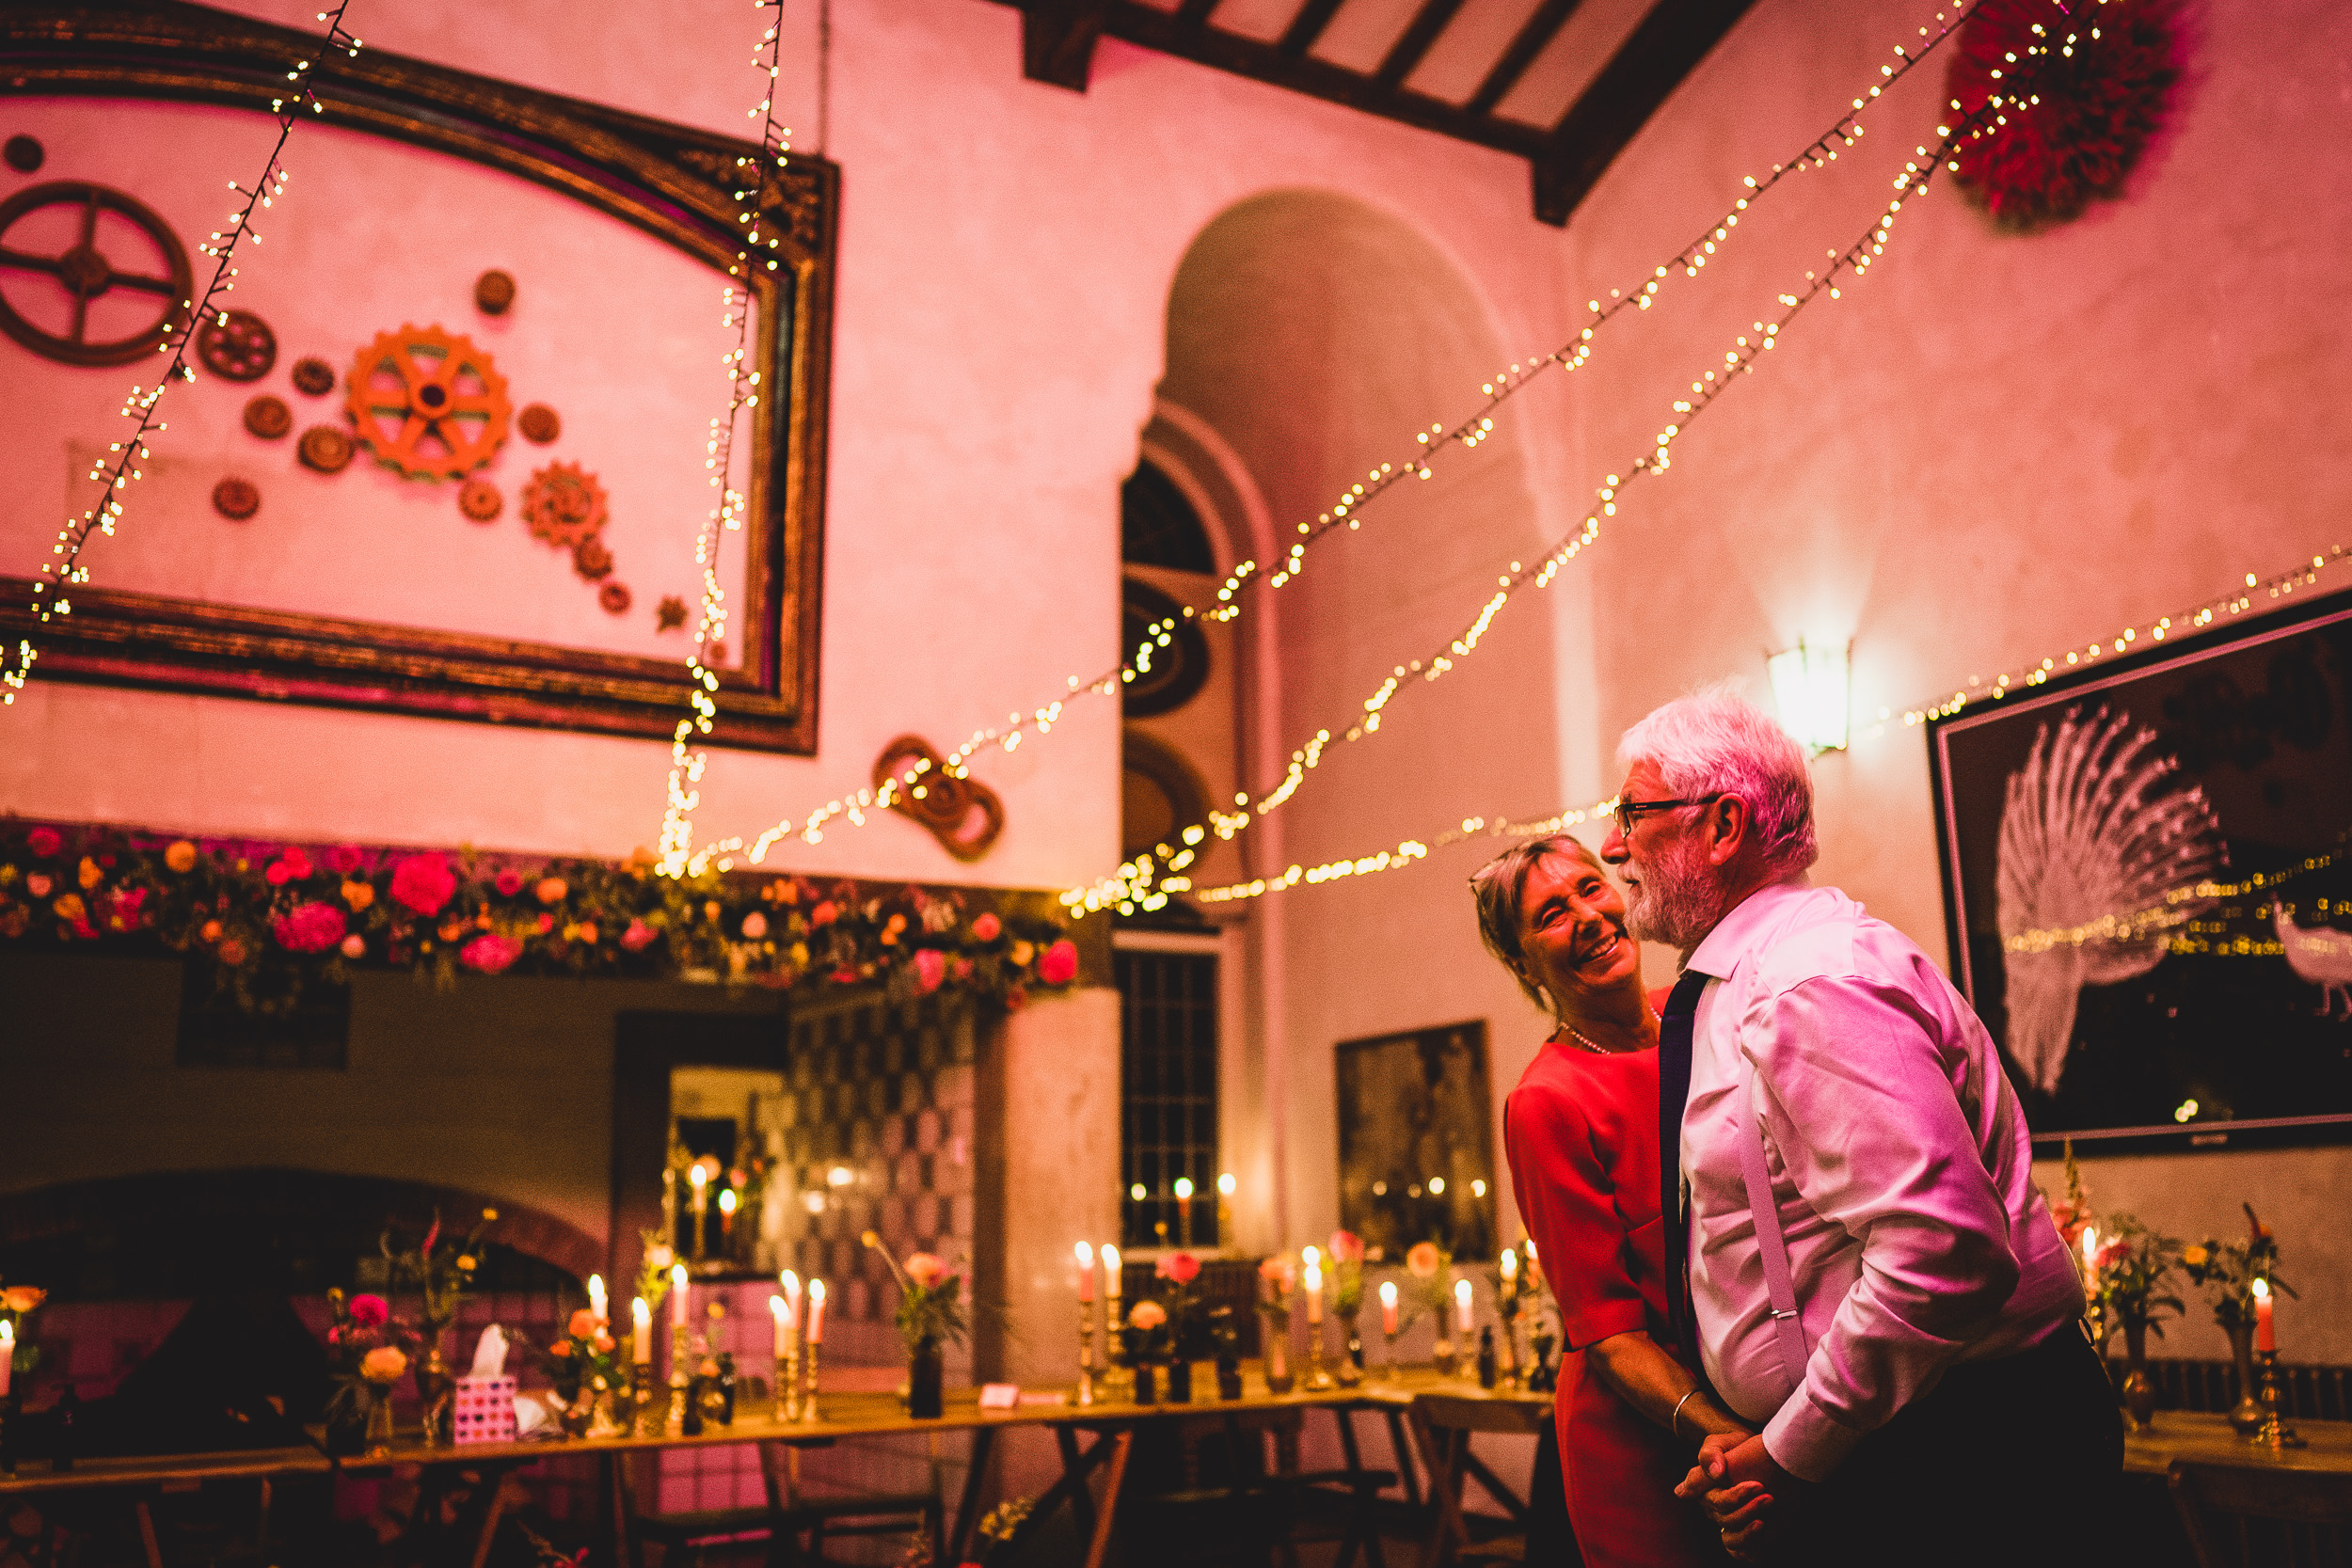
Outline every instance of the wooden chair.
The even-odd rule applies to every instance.
[[[2352,1540],[2352,1475],[2174,1462],[2168,1471],[2169,1487],[2201,1568],[2340,1568],[2352,1560],[2345,1548]]]
[[[1300,1471],[1298,1445],[1305,1413],[1297,1407],[1233,1412],[1212,1405],[1175,1425],[1174,1488],[1138,1497],[1122,1513],[1129,1560],[1146,1561],[1164,1552],[1187,1564],[1208,1560],[1297,1562],[1300,1544],[1336,1543],[1335,1568],[1353,1568],[1360,1555],[1374,1568],[1385,1568],[1376,1513],[1378,1495],[1398,1481],[1396,1471],[1363,1468],[1349,1412],[1334,1410],[1346,1465],[1336,1470]],[[1222,1449],[1213,1475],[1203,1462],[1212,1449]],[[1271,1467],[1265,1461],[1268,1437],[1276,1452]]]
[[[1423,1393],[1413,1399],[1411,1418],[1430,1476],[1429,1489],[1434,1516],[1423,1557],[1423,1568],[1448,1568],[1454,1564],[1525,1560],[1528,1505],[1470,1449],[1471,1433],[1481,1432],[1538,1436],[1553,1418],[1549,1406],[1537,1402]],[[1508,1522],[1502,1531],[1474,1531],[1461,1506],[1467,1481],[1472,1477],[1503,1511]]]
[[[945,1511],[936,1484],[925,1491],[840,1493],[812,1496],[800,1490],[797,1447],[772,1441],[758,1446],[772,1529],[770,1560],[775,1564],[823,1564],[826,1539],[913,1534],[919,1529],[929,1541],[934,1563],[945,1560]]]

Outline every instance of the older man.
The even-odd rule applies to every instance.
[[[1914,943],[1836,890],[1808,885],[1816,850],[1809,768],[1776,723],[1739,697],[1715,689],[1666,704],[1624,736],[1618,819],[1602,853],[1622,869],[1634,934],[1680,949],[1685,969],[1665,1010],[1659,1053],[1667,1258],[1687,1263],[1687,1293],[1670,1292],[1715,1388],[1757,1434],[1709,1438],[1682,1493],[1704,1499],[1740,1555],[1807,1563],[2031,1563],[2067,1561],[2122,1465],[2121,1418],[2102,1369],[2078,1325],[2083,1293],[2070,1256],[2030,1176],[2029,1134],[1992,1039],[1947,979]]]

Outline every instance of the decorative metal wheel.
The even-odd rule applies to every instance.
[[[0,331],[35,353],[62,363],[91,367],[124,364],[154,352],[186,320],[194,282],[186,253],[167,223],[151,210],[125,193],[87,182],[53,182],[28,188],[0,202],[0,274],[35,273],[54,278],[72,301],[71,327],[61,336],[32,325],[0,293]],[[113,212],[139,229],[163,252],[168,277],[120,272],[96,244],[100,213]],[[130,336],[92,341],[87,335],[90,303],[117,288],[154,299],[157,311],[153,324]],[[54,207],[77,207],[81,214],[76,240],[59,254],[43,256],[10,245],[9,231],[31,214]]]

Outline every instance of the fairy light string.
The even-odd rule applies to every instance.
[[[138,465],[153,456],[150,439],[168,428],[157,412],[167,388],[196,376],[188,355],[203,325],[216,318],[225,325],[228,318],[219,302],[235,287],[237,249],[249,239],[257,246],[262,239],[255,227],[256,209],[269,209],[284,192],[289,174],[280,160],[303,107],[317,115],[325,112],[310,85],[320,60],[302,57],[286,74],[286,86],[269,103],[279,131],[260,177],[247,186],[231,180],[227,186],[243,199],[229,214],[230,228],[213,231],[199,252],[215,259],[215,269],[199,300],[179,302],[183,317],[156,348],[170,357],[153,388],[134,385],[119,413],[136,421],[134,431],[95,462],[86,480],[103,483],[97,503],[65,524],[33,584],[30,608],[39,626],[72,613],[67,589],[90,580],[81,558],[93,532],[113,536],[125,513],[125,492],[144,475]],[[40,655],[34,640],[21,636],[10,658],[0,653],[0,707],[13,705]],[[331,11],[320,11],[315,19],[326,24],[319,58],[339,49],[354,58],[363,44],[342,24],[351,0],[343,0]]]
[[[1578,370],[1590,358],[1598,332],[1625,311],[1650,309],[1663,283],[1676,274],[1693,278],[1723,247],[1752,205],[1801,171],[1824,167],[1865,134],[1859,119],[1868,105],[1924,61],[1980,7],[1974,2],[1916,29],[1924,43],[1893,46],[1899,64],[1880,66],[1880,78],[1796,155],[1773,165],[1765,176],[1743,178],[1741,195],[1697,236],[1636,285],[1587,302],[1590,317],[1575,337],[1551,353],[1515,363],[1481,386],[1484,403],[1465,420],[1417,433],[1415,452],[1372,467],[1311,524],[1303,522],[1282,562],[1270,571],[1247,559],[1223,578],[1210,602],[1182,607],[1180,617],[1230,622],[1243,611],[1246,593],[1256,586],[1279,589],[1298,576],[1306,550],[1336,531],[1357,531],[1365,507],[1407,477],[1433,478],[1430,460],[1450,444],[1474,450],[1495,432],[1495,412],[1546,369]],[[672,786],[662,838],[664,869],[695,870],[714,862],[724,870],[741,854],[757,863],[781,840],[796,836],[813,847],[836,821],[861,827],[903,791],[922,791],[924,766],[829,801],[797,820],[786,816],[754,837],[728,836],[693,848],[691,817],[698,796],[686,787],[700,778],[700,755],[687,756],[682,739],[674,750]],[[1111,697],[1151,669],[1155,649],[1170,646],[1178,616],[1152,623],[1126,662],[1089,680],[1070,676],[1065,694],[1026,712],[1012,710],[1002,723],[978,726],[942,758],[948,776],[962,777],[973,755],[993,745],[1014,751],[1025,735],[1049,735],[1072,700],[1083,695]],[[709,686],[697,680],[692,718],[707,734]],[[1601,497],[1603,515],[1613,515],[1613,492]],[[1489,605],[1482,616],[1489,621],[1500,606]],[[1482,625],[1465,641],[1473,646]]]
[[[723,641],[728,612],[717,562],[723,534],[740,531],[747,498],[734,482],[736,435],[744,414],[759,404],[760,372],[746,369],[755,296],[750,282],[756,267],[776,271],[776,235],[763,232],[759,199],[789,161],[789,130],[776,122],[775,97],[781,64],[783,0],[754,0],[755,8],[772,13],[752,64],[765,71],[763,99],[747,116],[761,121],[757,154],[736,159],[738,226],[744,230],[723,293],[723,330],[732,328],[735,341],[723,358],[729,383],[725,413],[712,420],[706,452],[706,469],[720,497],[697,531],[695,553],[702,587],[699,617],[688,658],[689,709],[674,729],[664,817],[657,853],[657,870],[673,879],[700,872],[708,860],[693,854],[691,816],[699,804],[699,784],[707,765],[707,752],[691,743],[714,727],[719,673],[707,661],[714,646]]]

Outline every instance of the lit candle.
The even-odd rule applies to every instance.
[[[1456,1281],[1454,1291],[1459,1330],[1466,1334],[1472,1328],[1472,1289],[1470,1280],[1463,1278]]]
[[[1082,1305],[1089,1305],[1095,1300],[1094,1259],[1092,1248],[1088,1242],[1080,1241],[1075,1244],[1075,1256],[1079,1271],[1079,1300]]]
[[[691,1187],[691,1211],[698,1215],[706,1211],[707,1200],[707,1187],[708,1174],[699,1163],[690,1167],[688,1174]]]
[[[1383,1281],[1379,1288],[1379,1296],[1381,1304],[1383,1330],[1385,1334],[1392,1336],[1398,1332],[1398,1292],[1396,1284],[1392,1281]]]
[[[587,1287],[591,1309],[599,1323],[609,1323],[607,1288],[600,1275],[591,1275]]]
[[[1303,1274],[1303,1285],[1307,1300],[1308,1322],[1311,1326],[1321,1323],[1322,1316],[1322,1303],[1321,1296],[1322,1275],[1319,1264],[1312,1259],[1315,1249],[1311,1247],[1306,1250],[1310,1256]]]
[[[2098,1291],[2096,1258],[2098,1247],[2098,1235],[2095,1226],[2086,1226],[2080,1234],[2079,1241],[2083,1262],[2083,1275],[2087,1298],[2095,1298]]]
[[[651,1357],[650,1308],[645,1299],[641,1296],[633,1299],[632,1307],[633,1327],[633,1362],[642,1365],[650,1364]]]
[[[1237,1183],[1233,1173],[1227,1172],[1220,1175],[1217,1180],[1217,1189],[1221,1196],[1229,1199],[1235,1194]]]
[[[1101,1251],[1104,1280],[1104,1296],[1109,1303],[1116,1303],[1120,1299],[1122,1287],[1122,1265],[1118,1247],[1105,1243]]]
[[[5,1398],[9,1391],[15,1339],[12,1323],[0,1320],[0,1398]]]
[[[787,1322],[797,1323],[800,1314],[803,1291],[801,1282],[796,1273],[788,1268],[780,1273],[780,1282],[786,1302]]]
[[[2266,1279],[2257,1278],[2250,1284],[2255,1305],[2256,1350],[2263,1353],[2275,1353],[2274,1303]]]
[[[689,1274],[685,1263],[673,1264],[672,1278],[673,1323],[675,1327],[685,1327],[689,1322]]]
[[[780,1295],[771,1295],[771,1304],[774,1331],[774,1346],[773,1354],[776,1359],[783,1359],[788,1353],[792,1320],[791,1311],[784,1297]]]
[[[1516,1293],[1518,1255],[1515,1249],[1507,1249],[1501,1254],[1499,1263],[1502,1291],[1506,1298]]]
[[[721,1214],[723,1237],[731,1234],[731,1224],[737,1209],[738,1193],[730,1186],[722,1190],[719,1196],[719,1207]]]
[[[808,1344],[815,1346],[820,1344],[823,1337],[823,1326],[826,1299],[825,1286],[821,1278],[810,1282],[808,1288],[808,1308],[805,1338]]]

